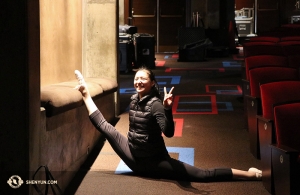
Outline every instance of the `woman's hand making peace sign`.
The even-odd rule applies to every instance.
[[[166,88],[165,86],[164,89],[164,96],[163,103],[164,107],[168,109],[171,108],[173,101],[173,96],[172,92],[174,88],[174,87],[171,88],[169,92],[170,93],[167,93]]]

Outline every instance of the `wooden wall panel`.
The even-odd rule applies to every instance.
[[[82,10],[82,0],[40,0],[40,13],[41,57],[41,86],[74,79],[74,69],[81,69],[82,63]]]

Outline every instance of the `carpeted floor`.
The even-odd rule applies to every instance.
[[[201,168],[224,167],[229,167],[246,170],[252,167],[260,168],[260,162],[251,155],[249,148],[248,134],[245,128],[241,82],[241,58],[236,57],[216,58],[208,58],[202,62],[177,62],[178,55],[174,54],[156,54],[157,67],[154,71],[161,88],[165,87],[169,89],[174,86],[174,99],[173,114],[176,127],[176,136],[172,138],[165,138],[165,142],[172,157],[180,159]],[[207,195],[269,195],[260,181],[245,181],[223,182],[203,183],[176,181],[139,177],[133,174],[126,167],[107,142],[101,150],[94,150],[89,162],[87,162],[67,193],[79,195],[102,194],[106,195],[111,194],[115,195],[124,194],[137,195],[141,194],[162,195],[200,194]],[[120,118],[116,125],[117,129],[125,135],[128,130],[128,107],[130,96],[134,93],[133,86],[134,72],[121,75],[120,82],[121,111]]]

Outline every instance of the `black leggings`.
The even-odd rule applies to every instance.
[[[110,144],[114,150],[124,162],[132,171],[145,175],[152,175],[158,177],[186,181],[196,181],[200,182],[217,181],[225,181],[232,180],[232,170],[229,168],[201,169],[200,169],[180,161],[172,158],[168,156],[161,158],[152,158],[140,159],[134,158],[129,148],[128,139],[119,132],[110,124],[105,120],[99,109],[89,116],[91,121],[96,128],[103,134]]]

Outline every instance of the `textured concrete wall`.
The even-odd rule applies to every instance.
[[[118,61],[117,56],[118,48],[118,15],[119,7],[117,0],[88,0],[84,1],[80,0],[40,0],[40,6],[41,54],[41,86],[62,82],[74,79],[74,70],[77,69],[81,71],[85,77],[105,77],[118,80]],[[116,102],[119,101],[118,94],[115,95]]]
[[[117,53],[118,13],[118,4],[116,0],[87,0],[85,5],[83,7],[83,72],[84,76],[89,77],[106,77],[110,78],[117,79]]]
[[[84,77],[104,77],[114,79],[119,83],[118,72],[118,36],[119,14],[119,0],[87,0],[83,5],[83,52],[82,69]],[[115,110],[116,114],[119,114],[119,94],[117,91],[115,94]]]
[[[73,70],[78,69],[82,71],[85,77],[100,77],[117,78],[117,48],[118,4],[116,0],[89,0],[85,1],[77,0],[67,0],[63,1],[57,0],[40,0],[41,46],[41,86],[65,81],[74,79]]]

